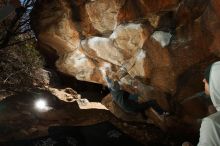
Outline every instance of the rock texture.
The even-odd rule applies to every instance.
[[[126,74],[121,77],[120,81],[125,90],[132,92],[133,88],[130,84],[135,80],[139,80],[144,85],[152,87],[158,93],[155,98],[163,107],[176,113],[178,112],[180,101],[187,97],[203,89],[202,86],[202,73],[206,65],[215,60],[212,53],[219,56],[220,34],[220,2],[213,0],[134,0],[57,0],[52,2],[51,0],[40,0],[33,9],[31,18],[32,26],[39,42],[40,46],[44,46],[45,50],[49,48],[56,51],[58,58],[56,65],[59,71],[77,78],[79,80],[105,84],[104,76],[108,72],[115,74],[119,73],[122,69],[126,70]],[[183,109],[178,115],[183,119],[194,119],[203,117],[206,113],[204,105],[200,104],[193,104],[199,102],[197,100],[192,101],[193,108],[198,110],[200,114],[187,113]],[[144,86],[139,94],[146,92]]]
[[[107,121],[111,123],[126,134],[130,135],[134,138],[139,141],[145,145],[152,145],[152,141],[155,141],[157,145],[169,145],[175,141],[167,141],[168,136],[159,129],[155,127],[144,124],[146,123],[125,122],[118,119],[108,111],[100,109],[80,109],[78,104],[75,102],[68,103],[58,99],[57,97],[47,91],[41,90],[35,90],[28,92],[24,92],[14,95],[9,96],[6,98],[0,101],[1,112],[0,123],[1,132],[0,135],[0,146],[19,145],[17,144],[24,140],[33,139],[41,137],[45,137],[49,133],[48,129],[54,126],[86,126],[95,124]],[[34,103],[37,100],[42,98],[46,100],[51,110],[45,111],[40,111],[35,108]],[[59,91],[55,89],[55,93],[60,97],[65,100],[66,95],[62,92],[72,92],[71,88]],[[48,143],[41,144],[39,145],[48,145]]]

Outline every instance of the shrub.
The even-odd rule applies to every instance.
[[[36,80],[37,76],[36,77],[35,71],[43,67],[44,63],[44,61],[42,57],[39,53],[35,48],[35,41],[29,41],[25,43],[25,44],[13,46],[7,48],[0,52],[0,87],[5,89],[16,90],[14,91],[21,90],[25,90],[29,88],[33,87],[33,81]]]

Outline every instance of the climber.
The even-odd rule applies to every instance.
[[[139,112],[142,113],[147,109],[151,107],[160,115],[167,116],[169,115],[169,113],[165,111],[159,106],[155,100],[150,100],[146,102],[142,103],[138,103],[138,99],[139,95],[137,94],[131,94],[125,91],[120,89],[120,85],[119,85],[118,81],[114,81],[109,78],[107,74],[105,78],[106,81],[111,94],[112,94],[113,101],[117,103],[123,110],[129,113],[135,113]]]
[[[205,74],[205,76],[203,80],[205,87],[205,93],[210,96],[212,103],[216,110],[216,112],[206,117],[202,120],[202,123],[200,129],[200,136],[198,146],[216,146],[220,144],[220,61],[214,63],[206,69]],[[188,142],[184,142],[182,146],[191,146],[193,145]]]
[[[208,95],[210,95],[211,99],[212,102],[217,111],[217,112],[208,116],[203,119],[200,130],[200,137],[198,145],[201,146],[208,146],[206,145],[212,146],[219,145],[220,143],[220,89],[220,61],[216,62],[212,65],[213,66],[207,68],[205,73],[205,77],[203,81],[205,85],[205,93]]]

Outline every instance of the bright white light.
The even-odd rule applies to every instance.
[[[35,104],[35,108],[42,111],[47,110],[49,109],[47,105],[47,102],[45,100],[41,99],[40,99],[36,101]]]

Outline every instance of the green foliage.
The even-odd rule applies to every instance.
[[[33,41],[29,41],[24,44],[9,47],[0,53],[0,87],[5,89],[16,90],[24,90],[33,86],[33,82],[37,77],[35,73],[39,68],[43,68],[44,62],[43,58],[41,57],[39,53],[35,48],[35,42]]]

